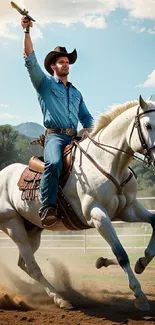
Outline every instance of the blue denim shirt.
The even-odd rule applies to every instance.
[[[72,128],[77,129],[78,119],[84,128],[88,128],[92,126],[93,119],[86,106],[83,100],[81,93],[71,84],[67,88],[60,79],[54,78],[53,76],[49,76],[44,73],[38,63],[34,52],[25,58],[25,64],[27,68],[33,85],[37,92],[38,99],[42,110],[44,126],[47,128],[52,128],[56,127],[61,128]]]

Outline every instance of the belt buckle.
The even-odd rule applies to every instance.
[[[71,128],[67,128],[66,131],[66,135],[73,135],[73,129]]]

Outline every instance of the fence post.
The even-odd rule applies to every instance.
[[[86,229],[84,229],[84,254],[86,254],[86,247],[87,249],[86,244]]]

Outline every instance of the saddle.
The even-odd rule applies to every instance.
[[[75,144],[66,146],[64,150],[63,157],[63,165],[62,174],[60,178],[58,194],[57,203],[58,209],[58,219],[62,221],[66,228],[70,230],[78,230],[89,229],[90,227],[83,224],[78,217],[71,206],[67,199],[64,195],[62,190],[66,183],[69,176],[71,172],[74,161],[76,148]],[[29,165],[25,169],[21,175],[19,180],[17,184],[20,191],[23,191],[21,196],[22,200],[33,200],[37,197],[39,193],[40,183],[44,169],[44,162],[42,157],[32,156],[29,162]]]

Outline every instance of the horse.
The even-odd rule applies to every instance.
[[[85,227],[95,228],[110,246],[119,264],[128,276],[129,288],[133,291],[135,298],[135,307],[140,310],[144,311],[149,310],[149,303],[136,276],[131,268],[129,258],[118,237],[113,226],[113,221],[118,220],[129,222],[145,222],[151,224],[153,232],[144,256],[137,263],[136,269],[137,273],[141,273],[153,258],[155,254],[155,214],[150,212],[136,199],[137,187],[137,182],[133,173],[128,167],[134,157],[135,152],[142,153],[145,157],[145,161],[154,168],[155,160],[155,103],[151,101],[144,101],[140,95],[139,100],[127,102],[123,104],[114,106],[108,111],[95,119],[91,132],[86,135],[81,142],[76,143],[75,160],[72,167],[72,171],[63,190],[64,195],[65,195],[78,217]],[[0,171],[0,229],[9,236],[16,244],[19,250],[19,255],[18,266],[32,278],[40,283],[44,288],[48,294],[60,308],[64,308],[68,307],[69,302],[64,299],[57,291],[55,287],[47,281],[35,259],[34,254],[39,247],[42,227],[38,212],[41,205],[39,194],[35,199],[30,201],[21,199],[21,193],[17,185],[19,179],[21,174],[27,165],[16,163],[8,166]],[[56,227],[51,230],[64,230],[65,228],[60,221]],[[34,227],[27,229],[25,225],[25,219],[32,223]]]

